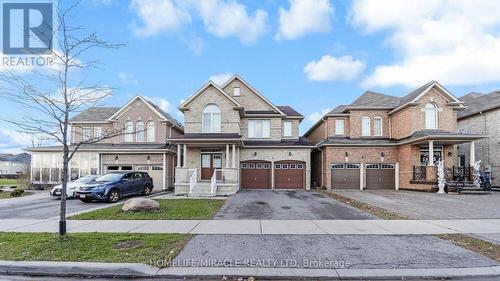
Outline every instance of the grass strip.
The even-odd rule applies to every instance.
[[[436,236],[442,239],[449,241],[454,244],[463,248],[473,251],[482,255],[490,258],[500,263],[500,245],[489,242],[483,240],[478,238],[472,237],[462,234],[441,234]]]

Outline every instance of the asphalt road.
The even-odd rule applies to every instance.
[[[37,194],[25,197],[13,199],[4,199],[0,200],[0,219],[46,219],[59,216],[60,200],[50,196],[47,191],[42,194]],[[108,203],[84,203],[79,200],[73,199],[69,199],[67,202],[67,213],[86,210],[100,206]]]

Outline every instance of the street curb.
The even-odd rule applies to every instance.
[[[369,279],[392,280],[428,278],[452,278],[475,277],[493,277],[500,276],[500,266],[460,268],[431,268],[409,269],[316,269],[294,268],[233,268],[211,267],[173,267],[161,269],[144,264],[134,263],[108,263],[86,262],[58,262],[0,261],[0,274],[13,275],[68,277],[72,276],[102,278],[160,278],[209,279],[219,278],[223,276],[250,276],[267,279],[296,280],[308,278],[336,280],[353,279]]]

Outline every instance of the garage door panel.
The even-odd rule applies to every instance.
[[[271,177],[271,163],[264,161],[243,161],[240,163],[241,173],[241,189],[270,189],[271,187],[270,183]]]
[[[331,184],[333,189],[359,189],[360,183],[360,173],[359,164],[346,164],[343,163],[339,164],[333,164],[331,171]]]
[[[395,189],[395,173],[394,164],[367,164],[366,171],[366,189]]]
[[[304,185],[305,163],[301,161],[288,160],[290,161],[281,161],[275,162],[274,173],[275,189],[304,189],[305,183]]]

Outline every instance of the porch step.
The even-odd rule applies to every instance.
[[[211,193],[211,186],[210,182],[198,182],[193,189],[193,192],[189,193],[188,196],[191,197],[211,197],[216,196]]]

